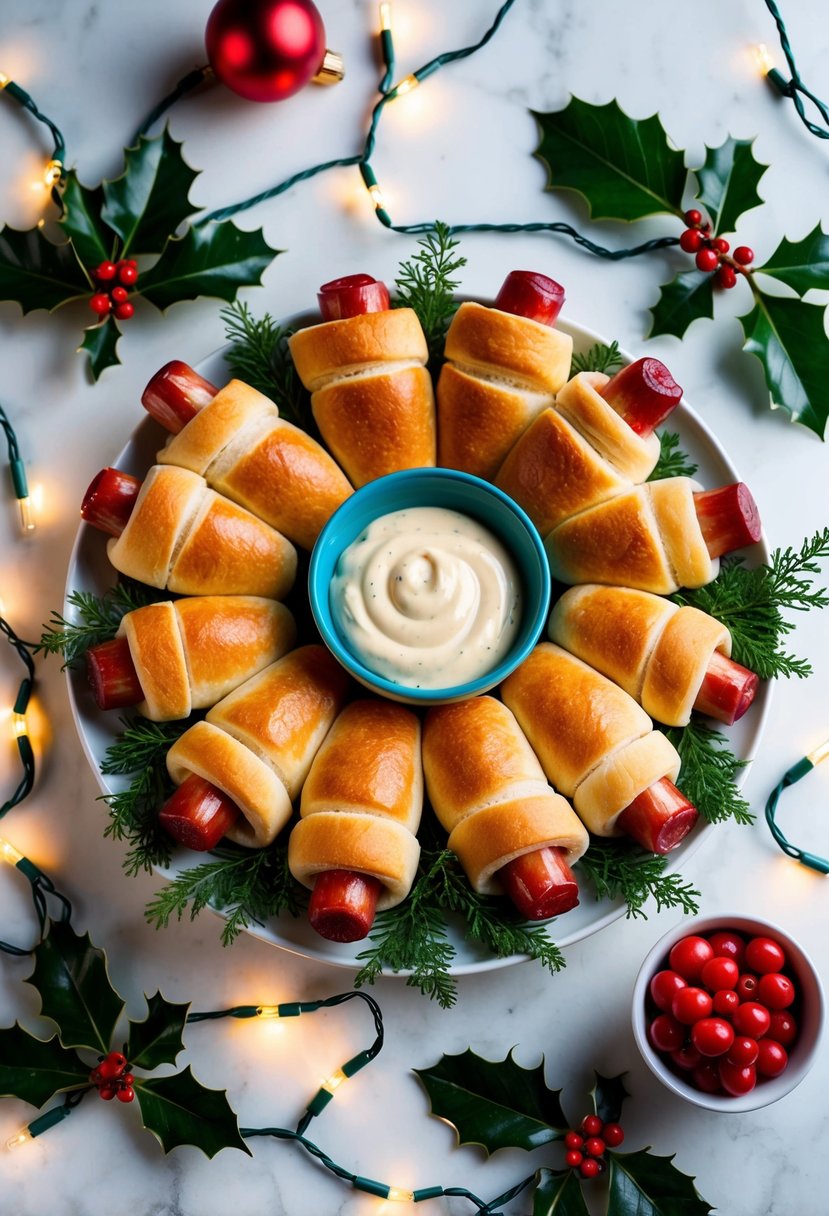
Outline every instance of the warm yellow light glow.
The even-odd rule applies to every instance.
[[[409,1190],[391,1186],[387,1198],[389,1200],[404,1202],[413,1202],[414,1198],[413,1192]]]
[[[27,1126],[7,1140],[6,1145],[7,1149],[13,1149],[24,1146],[33,1140],[33,1137]]]
[[[11,865],[16,865],[23,860],[23,855],[9,842],[4,839],[0,839],[0,859]]]
[[[774,61],[770,53],[766,44],[758,44],[752,47],[752,51],[758,70],[761,74],[766,75],[774,68]]]
[[[256,1014],[258,1018],[265,1019],[278,1019],[280,1015],[278,1006],[270,1005],[262,1005],[257,1007]]]
[[[44,183],[48,189],[55,185],[60,181],[63,171],[63,166],[60,161],[53,159],[48,162],[44,174]]]
[[[25,714],[17,713],[12,713],[12,730],[15,738],[19,738],[29,735],[28,726]]]
[[[0,71],[0,89],[4,89],[11,81],[10,77],[9,77],[4,73]]]
[[[328,1092],[333,1094],[337,1088],[345,1082],[348,1078],[341,1068],[334,1073],[322,1082],[320,1087]]]
[[[380,5],[380,16],[381,30],[391,30],[392,7],[388,0],[384,0]]]
[[[21,530],[25,535],[35,530],[36,524],[33,516],[31,495],[18,499],[19,519]]]
[[[404,95],[411,92],[418,86],[419,82],[415,75],[409,74],[400,81],[391,91],[393,99]]]
[[[385,204],[382,192],[378,185],[374,184],[369,187],[369,194],[376,209],[385,209]]]
[[[829,739],[808,754],[808,759],[814,767],[820,763],[829,756]]]

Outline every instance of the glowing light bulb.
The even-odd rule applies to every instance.
[[[820,763],[829,756],[829,740],[827,740],[807,755],[807,759],[815,766]]]
[[[21,1147],[31,1142],[33,1137],[28,1127],[24,1127],[17,1133],[9,1138],[6,1143],[6,1146],[9,1150]]]
[[[27,534],[35,530],[36,524],[33,515],[31,497],[28,495],[17,500],[18,502],[19,520],[22,533]]]
[[[376,210],[385,209],[385,202],[381,188],[376,183],[368,187],[368,191]]]
[[[0,839],[0,859],[15,867],[19,862],[23,860],[23,855],[12,845],[6,839]]]
[[[752,47],[752,52],[759,72],[763,75],[767,75],[774,67],[774,62],[766,44],[761,43]]]
[[[271,1005],[263,1005],[257,1007],[256,1014],[258,1018],[265,1019],[276,1019],[280,1018],[279,1006]]]
[[[63,173],[63,165],[59,160],[53,159],[48,162],[44,172],[44,184],[47,188],[51,188],[59,183]]]
[[[12,715],[12,728],[13,736],[18,739],[29,735],[28,726],[25,714],[14,712]]]
[[[11,84],[11,78],[4,73],[0,71],[0,89],[5,89],[10,82]]]
[[[392,8],[391,4],[388,0],[384,0],[380,5],[380,18],[381,30],[386,31],[391,29],[392,15]]]
[[[414,1194],[411,1190],[390,1186],[387,1198],[389,1200],[401,1202],[413,1202],[414,1198]]]
[[[338,1069],[335,1073],[322,1082],[320,1087],[331,1094],[348,1079],[342,1069]]]
[[[391,97],[395,99],[413,91],[420,83],[417,77],[413,74],[409,74],[400,81],[391,91]]]

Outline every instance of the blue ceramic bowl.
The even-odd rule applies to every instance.
[[[327,522],[312,552],[309,574],[309,594],[311,610],[323,640],[337,660],[365,687],[384,697],[414,705],[440,704],[466,699],[489,690],[506,678],[529,654],[540,637],[546,621],[551,593],[551,577],[541,538],[527,515],[509,496],[480,478],[451,469],[415,468],[391,474],[368,483],[347,499]],[[329,599],[329,588],[341,554],[375,519],[394,511],[416,507],[440,507],[457,511],[485,525],[503,542],[515,561],[521,577],[523,611],[520,630],[512,648],[496,667],[473,681],[444,688],[417,689],[401,685],[373,672],[354,654],[333,620]]]

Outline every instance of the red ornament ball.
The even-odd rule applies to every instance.
[[[209,15],[205,36],[208,59],[217,78],[235,93],[249,100],[263,102],[283,100],[302,89],[320,69],[325,53],[325,32],[320,14],[311,0],[219,0]]]

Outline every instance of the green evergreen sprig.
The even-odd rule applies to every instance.
[[[53,612],[34,651],[61,655],[64,661],[61,669],[74,666],[89,647],[114,639],[124,615],[159,598],[159,594],[143,584],[125,579],[100,595],[91,592],[71,591],[66,600],[78,616],[70,620],[57,611]]]
[[[614,340],[609,344],[598,342],[592,345],[585,353],[574,353],[571,363],[570,374],[571,378],[578,373],[588,371],[599,372],[610,375],[624,366],[625,361],[619,350],[618,341]]]
[[[260,318],[255,318],[246,302],[237,301],[220,311],[224,322],[226,339],[231,345],[225,356],[232,376],[240,379],[275,402],[283,418],[309,432],[315,429],[310,407],[310,397],[300,380],[288,348],[288,340],[294,331],[281,325],[267,312]]]
[[[679,435],[671,432],[663,432],[659,435],[660,443],[660,455],[654,468],[647,480],[651,481],[678,476],[693,477],[699,468],[682,449]]]
[[[803,612],[829,606],[829,595],[825,588],[815,586],[815,577],[821,573],[820,562],[829,557],[829,526],[803,541],[799,549],[790,548],[774,550],[770,564],[748,567],[740,557],[726,557],[722,562],[719,575],[713,582],[699,589],[679,591],[672,598],[676,603],[693,605],[723,622],[731,632],[733,659],[754,671],[763,679],[782,676],[803,678],[811,673],[811,665],[805,660],[788,653],[783,648],[783,640],[794,630],[794,624],[784,616],[784,612]]]
[[[670,908],[680,908],[685,914],[694,915],[698,910],[700,892],[675,872],[665,873],[668,861],[667,857],[646,853],[624,840],[593,840],[576,867],[589,877],[597,899],[624,900],[627,909],[626,916],[634,918],[646,918],[643,908],[649,897],[654,899],[657,912]]]
[[[410,307],[417,315],[427,340],[430,364],[433,368],[442,358],[445,335],[458,304],[455,293],[460,281],[454,276],[466,265],[467,259],[455,252],[459,242],[451,237],[449,226],[437,221],[432,229],[417,242],[421,249],[409,259],[401,262],[395,280],[394,307]]]
[[[682,791],[708,822],[716,823],[731,819],[740,824],[751,825],[755,819],[747,801],[740,793],[737,785],[738,775],[746,763],[733,756],[725,736],[693,715],[690,724],[681,728],[667,728],[664,732],[677,749],[683,764],[677,782]]]

